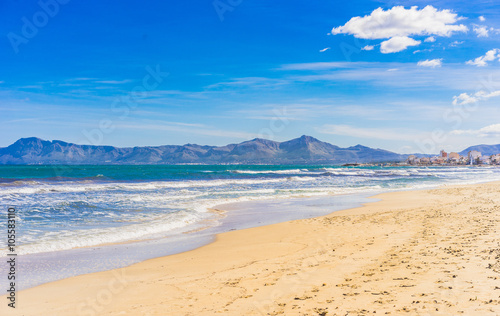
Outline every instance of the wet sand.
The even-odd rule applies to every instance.
[[[228,232],[218,235],[215,242],[192,251],[146,261],[121,269],[84,275],[46,284],[17,293],[17,307],[15,311],[7,307],[5,296],[0,299],[0,315],[302,315],[366,315],[370,314],[417,315],[500,315],[500,182],[472,186],[450,187],[435,190],[387,193],[375,197],[383,200],[358,208],[335,212],[326,216]]]

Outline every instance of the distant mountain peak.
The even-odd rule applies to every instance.
[[[356,145],[348,148],[364,149],[369,148],[369,147],[361,145],[362,144],[358,144]]]
[[[6,148],[0,148],[0,164],[142,164],[173,164],[188,163],[211,164],[227,163],[252,164],[335,164],[354,162],[364,162],[403,161],[406,157],[392,152],[373,149],[359,145],[349,148],[342,148],[319,140],[311,136],[303,135],[298,138],[282,142],[259,138],[219,147],[188,144],[182,146],[172,145],[120,148],[109,146],[78,145],[61,141],[47,141],[35,137],[23,138]]]
[[[303,135],[297,139],[302,140],[306,142],[321,142],[321,141],[311,136],[305,135]]]
[[[269,143],[275,143],[275,141],[261,138],[254,138],[254,139],[247,141],[242,142],[244,143],[248,142],[252,142]]]
[[[36,142],[40,142],[47,141],[37,137],[29,137],[25,138],[21,138],[14,143],[19,143]],[[49,140],[48,142],[50,142]]]

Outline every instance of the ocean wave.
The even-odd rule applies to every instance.
[[[230,170],[230,172],[237,174],[300,174],[306,172],[301,169],[290,169],[288,170]]]
[[[56,232],[47,232],[38,240],[32,240],[32,242],[17,247],[17,253],[21,255],[65,250],[81,247],[86,247],[112,243],[122,242],[143,239],[176,229],[189,227],[191,225],[209,217],[206,212],[204,217],[195,212],[190,213],[183,211],[173,215],[170,214],[145,223],[115,227],[109,227],[104,230],[99,228],[82,230],[63,230]],[[6,256],[6,249],[0,249],[0,256]]]
[[[95,178],[55,180],[18,180],[0,183],[0,203],[20,206],[18,216],[24,230],[21,248],[24,253],[52,251],[91,246],[105,243],[147,238],[151,236],[160,236],[195,225],[199,225],[212,215],[207,209],[220,204],[267,199],[280,199],[317,196],[431,188],[441,184],[461,184],[500,180],[500,169],[456,167],[444,168],[411,167],[397,168],[365,168],[316,167],[304,168],[295,166],[288,169],[275,170],[271,167],[263,170],[227,170],[219,167],[215,170],[195,170],[197,174],[210,171],[214,174],[213,179],[189,179],[113,181],[102,177],[97,171]]]

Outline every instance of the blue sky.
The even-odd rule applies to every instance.
[[[48,0],[39,2],[11,0],[1,2],[0,81],[0,146],[7,146],[19,138],[32,136],[86,144],[134,146],[193,143],[219,145],[262,137],[281,141],[307,134],[343,147],[359,144],[405,153],[461,150],[470,145],[481,143],[500,144],[500,21],[500,6],[493,1],[381,1],[302,1],[221,0],[199,1],[102,1]]]

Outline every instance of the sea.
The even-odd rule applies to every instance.
[[[467,184],[500,180],[500,168],[469,166],[425,167],[362,166],[354,167],[323,165],[315,166],[297,165],[107,165],[103,166],[0,166],[0,213],[4,214],[0,227],[5,233],[7,208],[12,205],[16,210],[16,253],[22,258],[24,270],[23,287],[25,288],[74,275],[125,266],[143,260],[196,248],[211,241],[216,233],[296,219],[324,215],[340,209],[354,207],[366,202],[370,196],[384,192],[433,188],[442,185]],[[8,255],[6,234],[0,233],[0,258]]]

